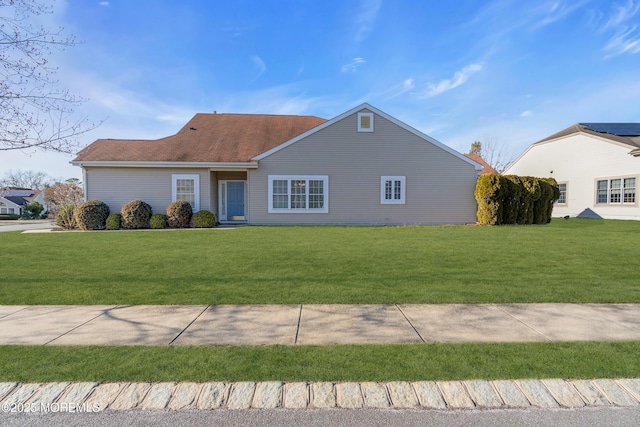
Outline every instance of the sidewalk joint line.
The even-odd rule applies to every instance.
[[[1,317],[0,316],[0,320],[4,319],[5,318],[13,315],[34,306],[30,305],[28,305],[16,311],[5,315]]]
[[[301,318],[303,306],[304,305],[300,304],[299,314],[296,331],[294,343],[294,345],[298,343],[298,338],[300,327],[301,322]]]
[[[207,310],[211,307],[211,305],[207,305],[188,325],[169,342],[169,345],[172,345],[189,327]]]
[[[424,344],[425,343],[427,342],[417,329],[406,315],[398,304],[394,304],[395,306],[400,312],[412,328]]]
[[[105,312],[108,311],[118,308],[121,305],[116,305],[114,306],[109,308],[105,310],[103,310],[96,316],[76,326],[69,330],[54,338],[43,344],[43,345],[47,345],[60,338],[68,334],[85,325],[101,316],[105,315]],[[75,307],[79,307],[77,306],[72,306]]]
[[[511,317],[526,327],[530,329],[541,336],[548,341],[555,341],[544,334],[532,326],[523,321],[514,315],[502,309],[501,304],[490,304],[494,306],[499,310]]]

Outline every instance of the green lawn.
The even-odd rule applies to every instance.
[[[0,346],[0,381],[46,382],[51,381],[97,381],[102,382],[125,381],[358,381],[493,379],[526,378],[599,378],[640,377],[640,366],[637,362],[640,351],[640,341],[628,342],[520,343],[490,344],[346,345],[337,346],[175,347],[162,346],[142,347],[123,346],[113,347]]]
[[[229,230],[122,231],[110,232],[27,234],[12,232],[0,234],[0,249],[3,264],[0,304],[178,304],[283,303],[499,303],[526,302],[640,302],[640,222],[572,219],[539,226],[326,227],[245,227]]]

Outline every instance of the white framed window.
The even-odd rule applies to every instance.
[[[566,205],[567,203],[567,183],[558,183],[559,191],[559,197],[557,201],[556,200],[556,204],[561,205]]]
[[[199,182],[200,176],[199,174],[172,174],[172,202],[179,200],[184,200],[190,204],[194,212],[198,211],[200,207],[200,197],[199,190],[200,186]]]
[[[406,184],[406,176],[381,176],[380,195],[380,204],[405,204]]]
[[[358,132],[374,132],[374,114],[370,113],[360,112],[358,115]]]
[[[268,194],[268,213],[328,213],[328,176],[324,175],[294,176],[295,175],[268,175]]]
[[[626,178],[621,178],[597,180],[596,187],[596,204],[636,204],[636,177],[624,177]]]

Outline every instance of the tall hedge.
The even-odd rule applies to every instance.
[[[559,198],[559,189],[556,181],[552,178],[545,178],[525,177],[513,175],[503,176],[486,174],[478,178],[474,194],[478,205],[477,219],[480,224],[491,225],[518,224],[545,224],[550,222],[554,202]]]
[[[474,194],[478,205],[477,217],[480,224],[493,225],[497,225],[502,224],[502,202],[505,196],[504,181],[503,177],[499,175],[485,174],[478,178]]]

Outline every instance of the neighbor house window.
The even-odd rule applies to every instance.
[[[405,204],[406,178],[405,176],[381,176],[380,203],[385,204]]]
[[[636,177],[629,177],[627,178],[618,178],[614,179],[598,180],[596,186],[596,203],[601,204],[635,204],[636,182]]]
[[[172,177],[172,201],[183,200],[190,204],[194,212],[199,211],[199,180],[200,176],[197,174],[174,174]]]
[[[556,200],[556,204],[563,205],[567,204],[567,183],[558,183],[559,191],[559,197],[557,201]]]
[[[374,132],[374,113],[366,113],[362,112],[358,114],[358,132]]]
[[[285,212],[300,213],[328,213],[328,176],[272,176],[271,174],[268,178],[269,194],[269,202],[268,211],[271,213],[281,213]]]

